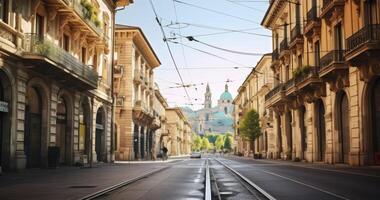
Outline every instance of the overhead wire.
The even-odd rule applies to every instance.
[[[250,6],[248,6],[242,3],[240,3],[236,1],[228,0],[224,0],[226,1],[236,5],[238,5],[242,7],[244,7],[248,9],[261,12],[266,12],[260,9],[255,8]]]
[[[220,11],[207,8],[196,5],[189,3],[178,0],[174,0],[175,2],[192,7],[204,10],[206,11],[215,13],[221,15],[237,19],[243,21],[249,22],[251,23],[260,25],[260,23],[249,19],[244,18],[226,13]]]
[[[166,40],[166,35],[161,23],[158,17],[158,15],[156,11],[152,0],[149,0],[150,4],[155,16],[156,21],[158,24],[162,33],[164,42],[166,45],[169,52],[170,56],[175,68],[178,75],[183,86],[183,88],[187,96],[190,103],[192,103],[191,100],[190,96],[185,86],[185,84],[181,74],[178,68],[177,64],[175,60],[171,49],[167,39]]]

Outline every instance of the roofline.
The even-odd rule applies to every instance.
[[[261,22],[261,25],[265,27],[268,27],[264,25],[265,21],[266,20],[268,15],[274,4],[274,0],[271,4],[270,2],[270,5],[266,11],[266,13],[265,13],[263,18]]]
[[[147,44],[149,48],[153,54],[156,60],[158,61],[159,65],[161,65],[162,64],[156,53],[150,43],[146,36],[140,27],[134,26],[125,25],[121,24],[115,24],[115,30],[135,30],[139,31],[142,36],[143,36],[143,38]]]

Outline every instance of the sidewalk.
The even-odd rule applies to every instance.
[[[380,178],[380,166],[350,166],[346,164],[329,164],[321,162],[312,163],[303,161],[299,162],[295,162],[290,160],[283,160],[277,159],[279,160],[263,159],[255,159],[247,157],[241,157],[234,155],[230,155],[226,156],[223,157],[227,158],[230,158],[254,162],[258,164],[266,164],[285,165],[297,167],[309,168],[312,169],[329,171],[336,172],[346,173],[351,174],[355,174],[365,176],[369,176],[376,177]]]
[[[7,200],[34,199],[42,200],[47,199],[77,199],[89,194],[106,188],[126,180],[131,179],[150,171],[167,166],[169,163],[158,162],[153,164],[147,164],[137,163],[132,165],[126,164],[120,164],[116,163],[112,164],[99,164],[93,168],[63,167],[56,169],[29,169],[16,173],[5,173],[0,176],[0,200]]]

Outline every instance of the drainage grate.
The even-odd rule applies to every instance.
[[[69,188],[79,189],[86,188],[94,188],[98,186],[90,185],[79,185],[77,186],[69,186]]]

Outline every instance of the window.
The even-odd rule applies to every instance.
[[[299,55],[298,58],[298,62],[297,60],[298,64],[298,67],[302,67],[302,55]]]
[[[334,27],[335,33],[335,49],[338,50],[342,50],[343,48],[343,43],[342,28],[340,23],[338,24]]]
[[[228,111],[227,107],[224,107],[224,111],[227,116],[228,112],[226,111]]]
[[[68,52],[69,52],[70,48],[70,39],[68,35],[64,34],[63,36],[63,40],[62,45],[63,43],[63,49]]]
[[[0,20],[1,20],[6,23],[8,23],[8,16],[9,8],[9,4],[8,0],[0,0]]]
[[[209,121],[209,114],[207,113],[205,117],[206,118],[205,121]]]
[[[86,60],[87,54],[86,56],[87,52],[87,49],[84,47],[82,47],[82,63],[86,64]]]
[[[320,45],[318,40],[314,45],[314,49],[315,53],[314,52],[315,59],[314,57],[315,61],[315,66],[318,67],[319,67],[320,63]]]
[[[36,34],[39,38],[39,39],[43,39],[44,35],[44,17],[38,14],[36,14],[36,24],[35,28]]]

